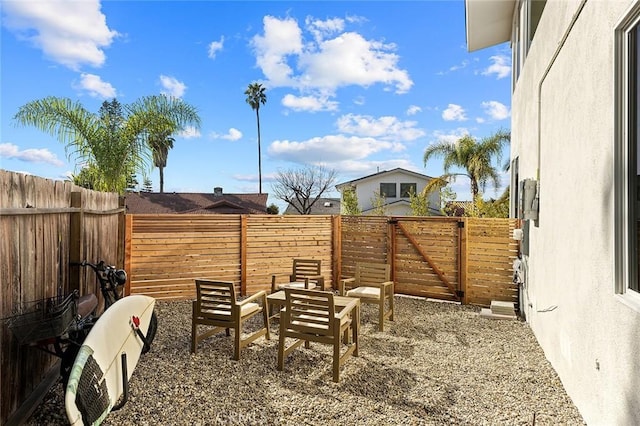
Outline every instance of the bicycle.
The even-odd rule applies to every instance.
[[[9,318],[9,327],[20,344],[34,346],[61,359],[60,374],[62,384],[65,388],[73,365],[78,352],[88,334],[100,317],[97,312],[99,302],[94,292],[80,297],[78,291],[74,291],[65,297],[59,296],[30,303],[34,306],[26,308],[27,312]],[[122,298],[120,289],[126,282],[127,276],[125,271],[106,264],[103,260],[93,263],[85,261],[70,264],[73,266],[90,267],[95,273],[104,302],[104,312],[118,300]],[[157,331],[157,315],[153,312],[142,353],[148,352]]]

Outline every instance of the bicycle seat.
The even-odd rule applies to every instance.
[[[90,314],[97,308],[98,304],[98,300],[95,294],[88,294],[80,297],[77,302],[77,312],[80,317],[83,318]]]

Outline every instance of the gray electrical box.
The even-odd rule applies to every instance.
[[[532,179],[525,179],[520,182],[519,203],[518,215],[521,219],[538,221],[538,207],[537,186],[537,182]]]

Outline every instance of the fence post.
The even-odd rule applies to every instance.
[[[342,269],[342,220],[340,215],[334,215],[332,218],[332,267],[333,275],[331,284],[335,291],[338,287],[339,281],[342,277],[341,267]]]
[[[468,276],[467,272],[468,268],[468,246],[467,248],[469,220],[465,217],[459,219],[458,225],[458,260],[459,280],[460,290],[462,293],[461,304],[468,304],[467,278]]]
[[[83,260],[83,247],[84,243],[83,226],[83,192],[71,192],[71,208],[79,208],[80,211],[70,213],[69,236],[69,261],[71,265],[69,269],[69,291],[80,290],[81,277],[83,272],[80,266],[75,265]]]
[[[118,267],[123,268],[125,260],[125,244],[126,232],[125,213],[126,215],[125,206],[125,197],[120,195],[118,202],[118,207],[123,210],[118,213],[118,236],[117,255],[116,253]]]
[[[387,230],[387,263],[390,264],[391,274],[391,279],[395,284],[396,280],[396,271],[395,262],[397,246],[396,237],[396,224],[398,223],[398,219],[394,217],[389,217],[387,223],[388,223]]]
[[[248,216],[244,214],[240,216],[241,220],[241,227],[240,250],[240,263],[241,271],[240,294],[244,297],[247,293],[247,234]]]
[[[125,285],[125,295],[127,296],[131,294],[131,280],[133,276],[131,269],[132,243],[131,245],[133,229],[132,231],[133,221],[133,214],[124,214],[124,229],[125,227],[124,236],[124,257],[123,262],[124,268],[128,278]]]

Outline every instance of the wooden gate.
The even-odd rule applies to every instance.
[[[454,301],[462,301],[464,291],[462,284],[465,280],[461,253],[464,249],[466,242],[464,234],[464,219],[454,217],[440,218],[394,217],[388,222],[393,228],[391,232],[393,252],[392,258],[394,278],[397,293],[401,293]]]

